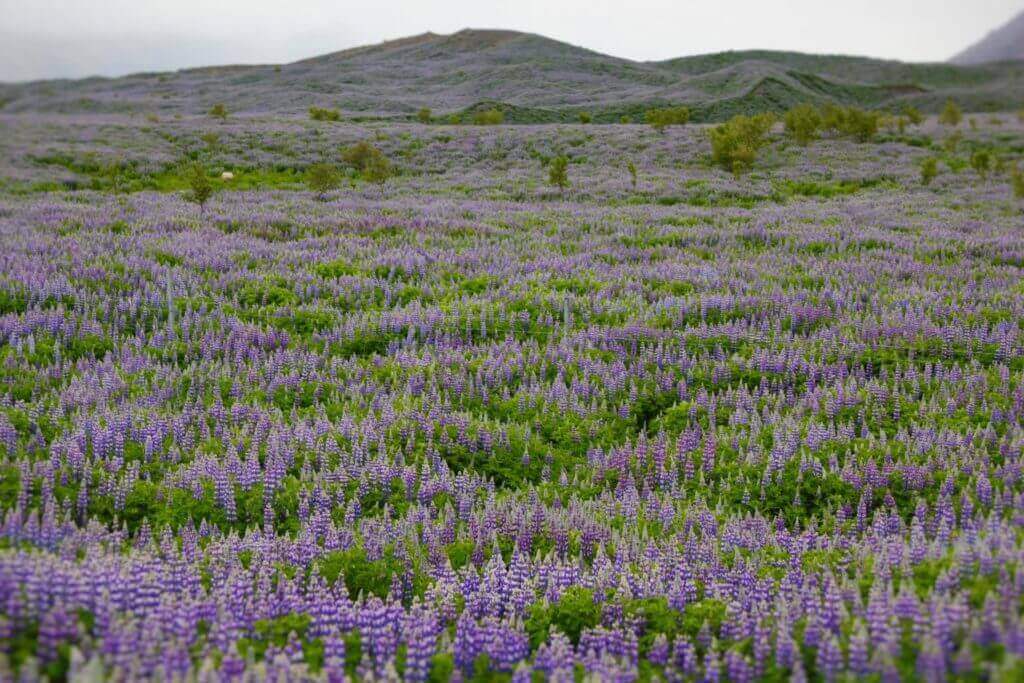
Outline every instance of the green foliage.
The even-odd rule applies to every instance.
[[[902,110],[903,116],[913,125],[919,125],[924,122],[925,118],[923,114],[916,108],[911,105],[906,105]]]
[[[532,647],[536,647],[547,640],[550,626],[556,627],[568,637],[574,644],[578,644],[582,630],[600,625],[601,607],[595,600],[593,592],[589,589],[577,585],[566,590],[557,602],[552,605],[541,603],[535,604],[531,609],[525,627],[530,637]]]
[[[767,134],[774,123],[774,117],[770,114],[759,114],[754,116],[737,115],[728,121],[713,128],[709,132],[712,149],[712,158],[715,164],[737,175],[750,169],[753,165],[758,151],[767,144]]]
[[[805,146],[814,140],[818,138],[822,125],[822,117],[820,113],[812,104],[801,104],[787,111],[784,119],[786,132],[799,144]]]
[[[645,112],[645,121],[660,133],[664,131],[667,126],[674,125],[684,125],[690,120],[690,112],[688,108],[684,106],[676,106],[678,107],[657,108],[649,110]]]
[[[474,125],[499,125],[504,123],[505,118],[502,111],[494,108],[479,111],[473,114],[472,121]]]
[[[384,182],[394,174],[393,167],[382,151],[365,141],[361,141],[343,151],[342,155],[343,161],[359,171],[364,180],[380,184]]]
[[[221,121],[225,121],[228,117],[228,111],[225,105],[221,103],[215,103],[208,113],[209,116],[220,119]]]
[[[432,112],[430,108],[424,107],[419,109],[416,116],[418,121],[423,124],[429,124],[432,119]]]
[[[569,187],[568,170],[568,158],[562,154],[550,160],[549,165],[548,181],[550,185],[557,188],[564,194],[565,189]]]
[[[306,183],[310,190],[321,200],[325,199],[327,193],[337,189],[341,186],[342,180],[342,176],[339,170],[331,164],[325,163],[318,163],[310,166],[306,175]]]
[[[381,150],[366,141],[361,141],[342,150],[342,160],[348,165],[361,172],[366,170],[375,158],[382,157],[383,154]]]
[[[975,151],[972,155],[970,161],[971,167],[979,176],[983,180],[987,179],[992,167],[992,154],[987,150],[981,149]]]
[[[635,191],[637,189],[638,179],[638,169],[633,161],[627,161],[626,167],[630,175],[632,189]]]
[[[581,124],[587,124],[591,123],[592,119],[591,114],[587,112],[580,112],[578,117]]]
[[[201,211],[204,210],[205,204],[209,200],[213,193],[213,187],[202,165],[198,163],[190,164],[186,169],[184,173],[189,189],[185,196],[186,200],[199,205]]]
[[[932,157],[928,157],[922,161],[920,169],[921,179],[922,184],[927,186],[934,180],[938,173],[938,162],[936,158]]]
[[[839,135],[850,137],[859,142],[868,142],[876,135],[881,121],[881,113],[874,111],[864,110],[854,107],[842,108],[831,104],[822,109],[822,127]]]
[[[311,106],[309,110],[310,119],[316,121],[325,121],[336,122],[341,120],[341,111]]]
[[[353,598],[361,594],[367,595],[372,594],[385,599],[390,593],[393,577],[404,571],[401,563],[389,553],[377,561],[369,561],[363,548],[353,548],[345,551],[336,551],[323,556],[318,563],[319,571],[322,577],[332,585],[339,579],[343,580],[348,591]]]
[[[938,119],[939,123],[949,126],[954,127],[958,126],[962,120],[963,116],[962,110],[953,99],[948,99],[943,109],[940,113]]]
[[[943,140],[943,149],[949,154],[954,154],[963,138],[961,131],[953,131]]]
[[[1011,172],[1011,183],[1013,190],[1014,197],[1018,199],[1024,199],[1024,171],[1021,170],[1019,166],[1014,166]]]

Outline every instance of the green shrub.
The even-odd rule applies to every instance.
[[[622,117],[621,115],[619,122],[624,125],[633,123],[631,117],[624,115]]]
[[[924,122],[925,118],[923,114],[917,109],[911,105],[905,105],[901,112],[912,125],[919,125]]]
[[[387,158],[382,155],[372,158],[366,168],[363,170],[362,175],[365,180],[372,183],[382,184],[395,174],[394,168]]]
[[[1024,172],[1018,166],[1014,166],[1011,172],[1011,182],[1015,198],[1020,199],[1024,199]]]
[[[990,152],[986,150],[977,150],[971,155],[970,163],[972,168],[983,180],[987,179],[992,166],[992,158]]]
[[[504,114],[500,110],[493,108],[491,109],[479,111],[474,114],[472,120],[475,125],[501,125],[504,121]]]
[[[685,125],[690,120],[690,112],[688,108],[684,106],[677,107],[657,108],[649,110],[645,112],[645,121],[661,134],[667,126],[674,125]]]
[[[550,160],[548,178],[549,184],[559,189],[560,193],[564,194],[564,192],[569,186],[568,171],[568,158],[562,154]]]
[[[582,630],[595,627],[600,624],[601,614],[601,607],[595,600],[594,594],[590,589],[575,586],[566,590],[557,602],[551,605],[535,604],[530,611],[530,615],[525,624],[526,630],[534,647],[546,641],[549,633],[549,627],[556,627],[570,639],[574,644],[578,644]]]
[[[634,191],[637,189],[638,179],[638,170],[636,166],[633,161],[628,161],[626,165],[628,171],[630,175],[632,188]]]
[[[224,104],[220,103],[215,103],[208,113],[210,117],[218,118],[224,121],[228,118],[228,111]]]
[[[430,108],[425,107],[420,109],[419,109],[416,116],[418,121],[423,124],[429,124],[432,119],[432,112]]]
[[[800,145],[807,145],[818,137],[822,124],[822,116],[816,108],[809,104],[803,104],[790,109],[785,115],[784,119],[786,132]]]
[[[337,189],[341,186],[342,180],[342,176],[338,169],[331,164],[325,163],[318,163],[310,166],[307,171],[306,176],[306,183],[310,190],[321,200],[325,199],[327,193]]]
[[[335,122],[340,121],[341,117],[340,111],[312,106],[309,110],[309,115],[312,120],[319,121],[330,121]]]
[[[383,183],[394,174],[394,169],[382,151],[365,141],[361,141],[343,151],[342,156],[344,162],[358,171],[365,180],[376,183]]]
[[[938,120],[941,124],[955,127],[959,125],[962,120],[963,115],[961,110],[954,100],[948,98],[943,109],[939,115]]]
[[[948,135],[943,142],[943,146],[946,152],[953,155],[956,151],[963,137],[962,133],[959,131],[954,131]]]
[[[774,116],[766,113],[753,116],[738,115],[726,122],[711,129],[709,134],[712,148],[712,158],[715,164],[737,175],[750,169],[759,150],[767,144],[767,134],[774,122]]]
[[[930,157],[922,161],[920,171],[922,184],[928,186],[938,174],[938,166],[937,159]]]
[[[586,112],[579,112],[579,122],[582,124],[587,124],[591,123],[592,119],[590,113]]]
[[[186,167],[184,175],[187,183],[190,189],[185,196],[186,200],[198,204],[202,213],[206,203],[213,194],[213,187],[202,165],[195,163]]]
[[[843,132],[858,142],[864,143],[870,141],[877,133],[880,121],[880,114],[877,112],[869,111],[851,107],[847,110],[847,114],[845,122],[845,127]]]
[[[343,581],[351,596],[374,594],[385,599],[390,592],[393,575],[403,572],[402,564],[390,554],[375,561],[368,560],[365,552],[362,548],[353,548],[345,551],[336,551],[323,556],[318,563],[320,575],[330,584],[334,584],[339,579]]]

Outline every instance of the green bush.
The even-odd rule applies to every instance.
[[[221,103],[217,103],[210,109],[208,113],[211,117],[220,119],[224,121],[228,118],[228,111],[225,105]]]
[[[709,134],[712,148],[712,158],[715,164],[737,175],[750,169],[759,150],[767,144],[767,134],[774,123],[774,116],[766,113],[753,116],[738,115],[726,122],[711,129]]]
[[[425,124],[429,124],[432,119],[432,113],[430,108],[425,107],[418,110],[417,115],[417,119],[420,123]]]
[[[986,150],[977,150],[971,155],[970,163],[972,168],[983,180],[987,179],[992,166],[992,157],[990,152]]]
[[[948,99],[943,109],[939,115],[938,120],[941,124],[955,127],[959,125],[963,117],[962,111],[953,99]]]
[[[920,171],[922,184],[927,186],[934,180],[938,173],[938,166],[937,159],[930,157],[922,161]]]
[[[674,125],[685,125],[690,120],[690,112],[688,108],[684,106],[659,108],[649,110],[645,112],[645,121],[661,134],[667,126]]]
[[[632,189],[635,191],[637,189],[638,179],[638,170],[634,162],[628,160],[626,166],[630,176]]]
[[[587,112],[579,112],[579,122],[582,124],[587,124],[591,123],[592,119],[591,115]]]
[[[568,158],[562,154],[550,160],[549,167],[548,181],[550,185],[559,189],[560,193],[564,194],[564,192],[569,186],[568,171]]]
[[[358,171],[364,180],[380,184],[384,182],[394,174],[394,170],[391,164],[382,151],[365,141],[361,141],[343,151],[342,156],[344,162]]]
[[[1024,199],[1024,172],[1018,166],[1014,166],[1011,172],[1011,182],[1015,198],[1020,199]]]
[[[803,104],[790,109],[785,115],[784,119],[786,132],[799,144],[805,146],[814,140],[818,138],[822,124],[822,116],[816,108],[809,104]]]
[[[582,630],[595,627],[601,623],[601,606],[595,600],[594,594],[590,589],[575,586],[566,590],[557,602],[551,605],[535,604],[531,609],[525,627],[534,648],[547,640],[550,626],[556,627],[570,639],[574,644],[578,644]]]
[[[850,137],[859,142],[868,142],[876,135],[881,121],[881,116],[879,112],[864,110],[854,107],[844,108],[833,105],[828,105],[822,109],[822,127],[838,135]]]
[[[390,591],[393,576],[402,572],[403,568],[400,562],[389,553],[377,561],[368,561],[365,551],[359,547],[343,551],[337,551],[324,555],[318,562],[320,575],[331,585],[341,578],[352,597],[362,594],[366,595],[373,594],[385,599]]]
[[[312,106],[309,110],[309,115],[312,120],[319,121],[330,121],[335,122],[340,121],[341,117],[340,111]]]
[[[213,187],[204,169],[201,164],[195,163],[186,167],[184,175],[187,183],[190,189],[185,196],[186,200],[198,204],[202,213],[206,203],[213,194]]]
[[[316,196],[319,200],[324,200],[327,193],[337,189],[341,186],[342,180],[342,176],[338,169],[331,164],[325,163],[318,163],[310,166],[307,171],[306,176],[306,183],[309,188]]]
[[[912,125],[919,125],[924,122],[925,118],[923,114],[917,109],[911,105],[906,105],[901,112]]]
[[[504,114],[498,109],[493,108],[491,109],[479,111],[474,114],[472,120],[475,125],[501,125],[504,121]]]

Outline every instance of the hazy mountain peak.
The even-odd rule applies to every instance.
[[[1024,60],[1024,10],[1001,27],[992,31],[979,41],[953,57],[950,61],[956,64],[970,65],[1004,61]]]

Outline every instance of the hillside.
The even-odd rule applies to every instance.
[[[690,105],[696,120],[713,120],[739,112],[770,108],[781,109],[800,101],[831,102],[876,107],[898,107],[908,103],[933,111],[950,95],[972,110],[1006,109],[1024,104],[1024,65],[955,66],[944,64],[910,64],[864,58],[763,51],[731,52],[653,62],[638,62],[609,56],[537,35],[500,30],[465,30],[450,35],[424,34],[371,46],[359,47],[283,65],[220,66],[161,73],[141,73],[120,78],[46,81],[0,86],[0,106],[4,112],[102,112],[176,114],[200,114],[219,101],[236,113],[301,114],[312,105],[339,109],[349,118],[404,118],[425,106],[442,115],[465,113],[481,107],[501,107],[512,122],[550,122],[575,119],[581,111],[589,111],[597,122],[639,115],[645,108],[664,102]]]
[[[1005,25],[989,33],[985,37],[962,52],[953,57],[951,61],[956,64],[969,65],[1020,60],[1024,60],[1024,10]]]

